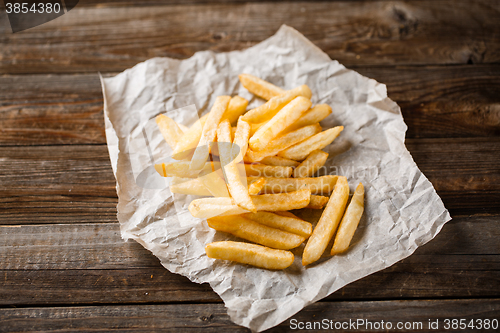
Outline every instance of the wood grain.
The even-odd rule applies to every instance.
[[[127,242],[121,241],[118,224],[79,224],[75,225],[43,225],[0,227],[0,271],[4,282],[0,287],[0,305],[84,304],[89,303],[124,303],[177,302],[220,302],[219,298],[206,284],[198,285],[183,277],[170,273],[160,265],[157,258],[133,241]],[[435,239],[418,249],[413,255],[386,269],[348,285],[332,295],[327,299],[383,299],[406,298],[469,297],[500,296],[500,273],[497,269],[500,263],[500,245],[497,241],[500,231],[497,226],[500,215],[485,217],[458,217],[447,223]]]
[[[404,119],[408,126],[407,138],[430,137],[451,137],[496,136],[500,135],[500,88],[497,83],[500,79],[500,65],[472,65],[470,66],[437,66],[383,67],[357,68],[360,73],[386,84],[388,88],[388,95],[401,106]],[[102,94],[98,76],[94,74],[78,74],[74,75],[0,75],[0,145],[81,144],[105,143]]]
[[[185,304],[161,305],[144,305],[69,307],[26,308],[22,309],[0,309],[0,317],[5,331],[25,332],[35,329],[42,331],[56,330],[106,332],[112,330],[132,332],[151,331],[199,332],[202,328],[204,332],[251,332],[232,323],[222,304]],[[394,328],[400,322],[418,322],[425,331],[429,331],[428,324],[429,318],[440,321],[440,329],[434,332],[448,332],[444,328],[444,319],[455,318],[462,318],[467,320],[479,318],[497,318],[500,307],[500,300],[493,298],[470,300],[413,300],[361,302],[320,302],[309,306],[292,317],[298,322],[330,320],[334,322],[347,322],[362,318],[371,322],[391,322]],[[287,320],[278,326],[266,332],[290,332],[292,322]],[[418,331],[419,326],[413,326],[414,331]],[[367,328],[359,326],[360,331]]]
[[[160,56],[186,58],[201,50],[220,52],[243,49],[255,44],[274,34],[282,24],[287,24],[297,29],[331,57],[348,66],[378,65],[494,63],[500,61],[500,42],[496,35],[500,28],[500,13],[494,1],[428,1],[409,2],[394,1],[360,2],[356,1],[328,2],[254,3],[181,5],[128,7],[92,7],[78,6],[58,19],[20,33],[12,34],[7,25],[0,27],[0,47],[2,51],[0,62],[0,73],[35,73],[102,72],[121,71],[149,58]]]

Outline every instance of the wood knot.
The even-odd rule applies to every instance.
[[[207,323],[212,321],[214,317],[213,314],[208,315],[210,316],[204,316],[200,317],[201,321],[206,322],[207,322]]]

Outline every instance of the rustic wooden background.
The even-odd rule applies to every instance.
[[[198,285],[161,267],[157,259],[136,243],[121,241],[117,222],[115,182],[109,161],[103,123],[103,102],[97,71],[111,76],[153,56],[186,58],[203,49],[220,52],[245,48],[272,36],[283,22],[297,29],[328,54],[350,68],[388,85],[388,95],[400,105],[408,128],[406,144],[419,167],[432,182],[453,218],[435,239],[398,264],[349,285],[293,316],[302,321],[329,319],[340,321],[361,318],[377,321],[423,321],[450,318],[500,318],[500,2],[495,0],[465,1],[277,1],[195,0],[185,1],[81,0],[77,7],[64,16],[36,28],[12,35],[4,9],[0,9],[0,276],[0,331],[109,331],[196,331],[203,328],[213,332],[248,331],[231,322],[219,297],[206,285]],[[271,331],[289,331],[288,320]]]

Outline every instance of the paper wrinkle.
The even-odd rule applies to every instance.
[[[136,240],[160,259],[163,266],[198,283],[208,282],[224,301],[232,321],[255,331],[261,331],[279,324],[306,306],[327,296],[349,283],[390,266],[412,254],[417,248],[432,239],[451,218],[431,184],[418,168],[404,145],[406,127],[399,106],[387,97],[386,86],[346,68],[329,57],[293,28],[283,25],[274,36],[246,50],[215,54],[209,51],[199,52],[185,60],[153,58],[110,78],[101,78],[104,98],[104,111],[107,142],[114,174],[117,180],[118,218],[123,238]],[[286,89],[307,83],[313,92],[313,103],[328,103],[334,112],[321,123],[324,129],[343,124],[344,130],[336,141],[324,150],[330,153],[327,163],[331,172],[347,176],[352,192],[360,181],[365,185],[365,212],[347,253],[329,257],[330,245],[320,260],[306,269],[300,264],[303,247],[293,250],[296,257],[292,266],[283,271],[272,271],[211,259],[205,255],[204,246],[212,241],[235,238],[210,229],[206,222],[192,218],[186,208],[192,196],[176,196],[175,204],[168,188],[146,189],[137,184],[129,154],[132,139],[145,131],[155,160],[168,153],[160,132],[149,125],[156,115],[194,104],[200,115],[207,112],[217,96],[237,94],[249,100],[249,109],[262,104],[262,100],[254,97],[238,83],[239,73],[251,73]],[[196,116],[191,112],[179,112],[171,118],[185,125],[192,124]],[[150,167],[149,156],[133,160],[142,168]]]

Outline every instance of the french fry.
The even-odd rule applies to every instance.
[[[317,134],[301,142],[282,151],[278,153],[278,156],[295,160],[303,160],[313,151],[317,149],[321,149],[325,147],[334,141],[338,136],[343,129],[343,126],[338,126]]]
[[[249,145],[253,151],[259,151],[265,149],[269,142],[275,138],[298,119],[304,112],[308,110],[311,105],[311,101],[307,98],[302,96],[298,96],[281,109],[274,117],[257,130],[257,132],[249,139]]]
[[[250,125],[246,122],[239,118],[236,131],[234,137],[232,149],[232,159],[237,163],[242,161],[248,147],[248,142],[250,131]]]
[[[200,179],[194,178],[186,178],[174,177],[172,180],[172,184],[169,188],[171,193],[183,194],[187,195],[210,196],[214,196],[205,186]]]
[[[221,169],[213,172],[212,171],[202,172],[198,175],[198,178],[207,190],[215,197],[230,197],[229,192]]]
[[[243,120],[250,123],[261,123],[269,120],[275,116],[282,108],[298,96],[302,96],[310,99],[312,95],[311,91],[307,85],[302,85],[277,96],[273,97],[268,101],[262,105],[249,111],[242,116]]]
[[[260,211],[262,212],[242,214],[242,216],[246,218],[266,226],[274,228],[302,236],[307,238],[311,235],[312,231],[312,224],[308,222],[302,220],[292,215],[293,217],[288,216],[284,216],[280,214],[270,212]]]
[[[297,191],[288,193],[272,194],[250,196],[258,211],[284,211],[304,208],[309,204],[311,193],[312,192],[307,189]],[[201,219],[217,216],[236,215],[245,213],[249,213],[249,211],[242,208],[235,204],[234,200],[232,198],[220,197],[214,198],[202,198],[193,200],[190,204],[188,208],[192,216]]]
[[[193,151],[197,146],[201,136],[204,125],[207,119],[207,114],[195,122],[188,130],[184,132],[182,136],[179,140],[173,152],[172,157],[177,160],[181,160],[186,158],[190,156],[193,152]]]
[[[270,227],[256,222],[239,215],[235,215],[233,216],[220,216],[207,219],[208,226],[218,231],[225,232],[246,240],[262,245],[277,249],[288,250],[298,247],[305,239],[305,237],[292,233]]]
[[[256,131],[266,123],[266,122],[267,121],[256,124],[254,123],[250,123],[250,137],[254,135]]]
[[[296,161],[284,158],[277,156],[269,156],[264,158],[259,162],[266,165],[277,166],[283,166],[296,167],[301,163]]]
[[[307,189],[311,191],[311,193],[315,195],[326,194],[330,194],[334,189],[338,176],[334,175],[328,175],[324,176],[311,178],[288,178],[266,177],[266,183],[260,192],[268,194],[273,193],[283,193],[292,192],[303,189]],[[259,179],[259,177],[247,177],[247,183],[251,185],[251,184]]]
[[[219,124],[217,135],[218,134],[220,159],[224,169],[224,173],[227,183],[227,187],[236,204],[241,207],[252,212],[256,212],[257,210],[248,192],[247,184],[243,184],[244,178],[243,180],[244,174],[241,178],[237,163],[233,159],[233,153],[231,143],[231,129],[229,121],[226,119]],[[247,131],[249,128],[247,125]],[[212,190],[209,187],[208,190]]]
[[[266,100],[268,100],[275,96],[280,95],[287,91],[259,78],[249,74],[240,74],[239,79],[241,83],[248,91],[257,96]]]
[[[292,175],[293,170],[291,167],[279,166],[272,166],[261,164],[244,164],[246,175],[249,176],[268,177],[287,178]]]
[[[258,162],[265,158],[270,156],[274,156],[280,152],[286,149],[311,137],[316,134],[320,133],[323,130],[319,124],[313,124],[282,135],[271,141],[266,148],[258,152],[248,149],[246,155],[249,161],[254,162]]]
[[[311,195],[310,202],[308,206],[305,208],[316,209],[322,209],[328,202],[329,198],[325,196],[323,196]]]
[[[197,147],[195,151],[191,160],[190,167],[191,170],[198,170],[202,168],[207,160],[209,153],[209,144],[214,141],[217,129],[221,119],[227,108],[231,98],[228,96],[220,96],[216,98],[216,99],[214,104],[211,109],[209,114],[203,127],[202,133]]]
[[[311,152],[302,163],[294,169],[293,177],[298,178],[311,177],[315,173],[324,165],[327,159],[329,154],[318,149]]]
[[[338,229],[331,252],[331,256],[346,251],[349,245],[358,225],[364,210],[364,188],[361,182],[357,187],[343,217]]]
[[[165,115],[161,114],[154,118],[162,135],[169,146],[174,150],[180,139],[183,135],[183,132],[177,123],[172,119]]]
[[[189,166],[190,162],[184,162],[180,161],[182,162],[164,163],[155,164],[155,170],[163,177],[173,177],[192,178],[196,178],[200,174],[201,170],[189,170]],[[214,170],[220,168],[219,163],[215,162],[207,162],[202,170],[206,169],[205,168]]]
[[[248,191],[250,195],[258,195],[261,190],[266,183],[266,178],[262,177],[260,179],[254,182],[248,187]]]
[[[183,134],[189,130],[190,129],[186,126],[180,123],[177,123],[177,124],[183,133]]]
[[[349,188],[346,177],[339,176],[333,192],[321,217],[306,244],[302,257],[302,264],[305,266],[317,261],[323,253],[336,230],[344,212],[349,195]]]
[[[302,115],[302,117],[295,123],[290,126],[285,130],[286,132],[295,130],[302,127],[318,123],[324,119],[333,112],[330,106],[326,104],[320,104],[315,106]]]
[[[239,117],[244,114],[248,105],[248,100],[247,100],[237,95],[232,97],[227,108],[222,117],[221,122],[227,119],[231,124],[235,124]]]
[[[227,260],[262,268],[273,270],[282,270],[292,265],[294,258],[293,252],[273,249],[259,245],[240,242],[223,241],[221,242],[214,242],[206,245],[205,250],[208,257],[215,259]]]

